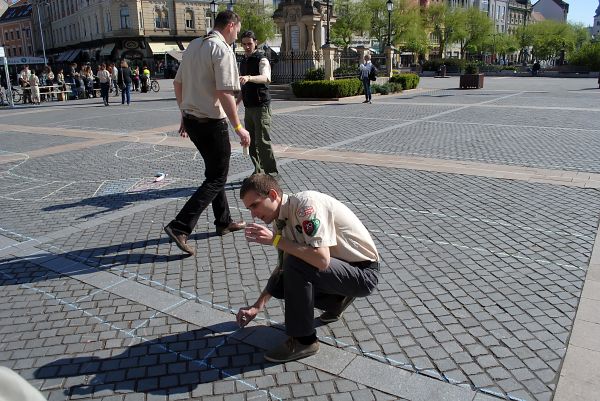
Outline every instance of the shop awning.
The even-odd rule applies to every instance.
[[[70,62],[72,61],[80,54],[81,50],[82,49],[76,49],[72,51],[64,61]]]
[[[154,55],[164,54],[174,50],[179,51],[180,51],[179,46],[174,42],[150,42],[149,45]]]
[[[172,57],[181,62],[183,55],[183,51],[179,50],[171,50],[167,52],[168,55]]]
[[[61,52],[55,61],[59,62],[63,62],[66,61],[67,57],[74,51],[72,50],[66,50],[68,51]]]
[[[115,44],[113,43],[108,43],[110,44],[105,44],[100,52],[99,56],[110,56],[115,46]]]

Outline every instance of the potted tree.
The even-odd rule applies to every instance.
[[[483,88],[484,80],[484,73],[479,73],[478,66],[474,63],[468,63],[465,68],[464,73],[460,77],[459,85],[461,89],[476,89]]]

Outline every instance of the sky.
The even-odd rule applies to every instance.
[[[565,0],[569,5],[569,11],[567,16],[568,22],[581,23],[585,26],[591,26],[593,22],[595,11],[599,4],[599,0]]]

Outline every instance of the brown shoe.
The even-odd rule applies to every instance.
[[[264,359],[271,362],[284,363],[314,355],[319,352],[319,342],[318,340],[313,343],[308,345],[304,345],[300,343],[293,337],[289,337],[287,340],[278,346],[270,350],[264,354]]]
[[[187,244],[188,235],[187,234],[175,231],[168,225],[164,227],[164,230],[173,242],[174,241],[178,248],[190,255],[195,255],[195,249]]]
[[[344,297],[338,305],[334,309],[325,311],[319,316],[319,320],[324,323],[331,323],[336,321],[340,319],[345,309],[354,301],[355,297]]]
[[[233,232],[245,229],[246,225],[246,222],[242,221],[238,221],[240,222],[232,222],[228,224],[230,225],[224,226],[218,226],[216,227],[216,231],[217,235],[222,236],[227,234]]]

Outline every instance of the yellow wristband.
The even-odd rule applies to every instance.
[[[276,234],[273,240],[272,244],[276,249],[278,246],[278,244],[281,239],[281,235],[280,234]]]
[[[242,124],[240,123],[234,127],[234,131],[237,131],[242,128]]]

